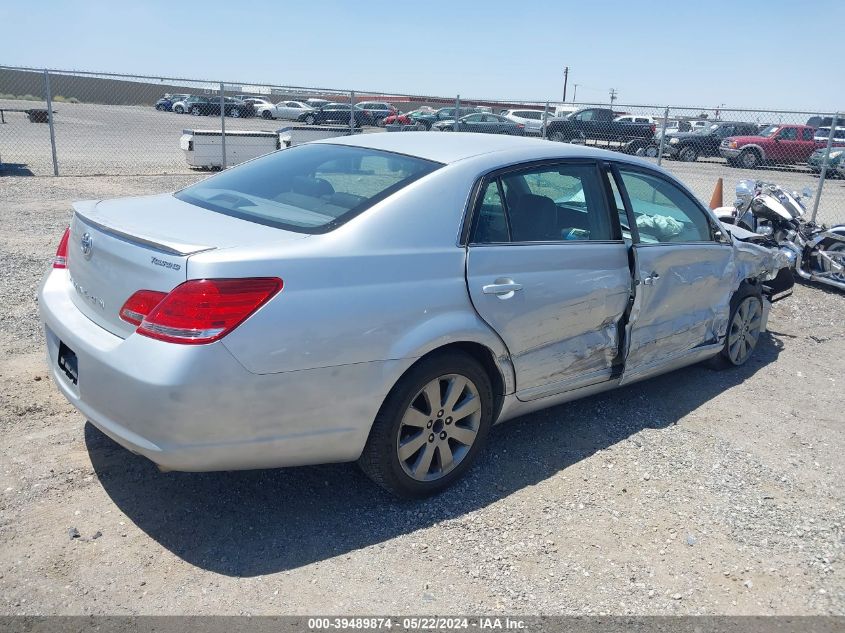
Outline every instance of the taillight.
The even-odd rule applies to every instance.
[[[133,325],[138,326],[143,320],[167,295],[167,293],[149,290],[140,290],[133,294],[124,304],[119,313],[121,319]]]
[[[53,269],[65,269],[67,266],[68,245],[70,233],[70,229],[68,227],[63,234],[58,246],[53,262]]]
[[[143,317],[137,330],[139,334],[162,341],[185,344],[201,344],[216,341],[228,334],[280,291],[283,287],[283,281],[278,278],[248,278],[244,279],[213,279],[191,280],[178,286],[165,296]],[[155,297],[150,295],[147,301],[153,301]]]

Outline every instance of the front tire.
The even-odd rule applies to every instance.
[[[678,157],[681,161],[686,162],[695,162],[698,157],[698,153],[696,149],[692,147],[687,146],[680,149],[678,153]]]
[[[754,150],[747,149],[742,151],[738,158],[738,162],[741,167],[748,169],[755,169],[762,163],[761,159],[758,153]]]
[[[200,108],[196,106],[195,106],[193,107],[192,107],[190,113],[194,116],[200,116],[201,112]]]
[[[404,498],[419,498],[438,493],[453,483],[467,472],[483,446],[492,423],[494,401],[490,379],[480,363],[466,353],[454,351],[433,355],[421,361],[407,372],[391,390],[374,421],[367,443],[358,462],[363,471],[376,483],[391,493]]]
[[[648,144],[644,149],[643,156],[650,158],[654,158],[658,157],[659,151],[659,146],[652,144]]]
[[[763,309],[762,295],[759,288],[743,283],[732,298],[730,304],[731,309],[728,324],[728,328],[723,348],[718,355],[711,360],[711,368],[720,369],[745,364],[752,355],[760,336],[762,323]]]
[[[177,113],[178,114],[183,114],[184,112],[184,108],[181,106],[177,106],[173,108],[173,111]]]

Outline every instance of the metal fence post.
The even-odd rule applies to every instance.
[[[828,163],[836,128],[837,122],[839,118],[839,114],[837,111],[832,118],[830,132],[827,141],[826,149],[819,178],[819,181],[813,205],[810,221],[815,222],[822,193],[827,170]]]
[[[54,177],[59,175],[55,137],[51,90],[49,74],[46,68],[44,71],[44,82],[45,96],[47,108],[48,120],[51,146]]]
[[[355,92],[351,90],[350,95],[350,119],[349,123],[350,127],[350,135],[355,135],[355,112],[354,108],[355,102]]]
[[[545,139],[547,138],[547,123],[549,107],[549,103],[550,102],[546,101],[543,115],[542,130],[542,138]]]
[[[221,137],[222,169],[226,169],[227,165],[226,144],[225,115],[225,97],[224,84],[220,83],[220,104],[221,114]]]
[[[456,97],[455,106],[455,112],[453,128],[454,131],[459,131],[459,121],[460,99],[459,93]]]
[[[664,114],[661,131],[661,137],[658,151],[657,164],[661,166],[664,147],[666,131],[668,124],[669,109],[668,105],[665,109]]]

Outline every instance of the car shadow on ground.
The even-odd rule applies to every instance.
[[[190,564],[223,575],[248,577],[287,570],[370,546],[476,510],[544,479],[646,428],[667,428],[726,389],[736,386],[776,359],[783,346],[778,335],[769,333],[762,336],[754,356],[746,365],[719,372],[697,365],[617,390],[531,414],[495,427],[480,462],[464,480],[436,498],[420,501],[400,501],[380,491],[352,463],[260,471],[209,473],[160,473],[149,460],[127,452],[89,423],[85,428],[85,441],[95,470],[105,490],[122,512],[150,537]]]

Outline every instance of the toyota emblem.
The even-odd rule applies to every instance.
[[[91,235],[87,232],[82,235],[80,244],[82,253],[86,258],[90,258],[92,253],[93,247],[93,239]]]

